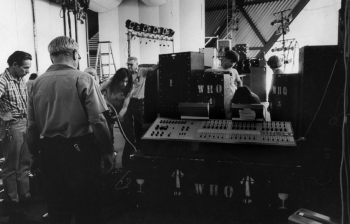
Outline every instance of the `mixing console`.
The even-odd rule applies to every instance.
[[[237,144],[255,144],[268,145],[291,146],[296,146],[296,143],[294,139],[292,127],[290,122],[277,121],[271,122],[242,121],[220,120],[206,120],[202,121],[196,120],[180,120],[164,118],[157,118],[156,120],[145,134],[142,139],[151,140],[174,140],[198,142],[230,143]]]

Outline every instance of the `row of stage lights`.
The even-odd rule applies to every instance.
[[[167,41],[173,41],[173,36],[176,32],[171,29],[148,25],[141,23],[140,24],[132,21],[131,20],[127,20],[125,25],[128,30],[128,32],[131,36],[132,37],[136,37],[152,39],[156,40]]]

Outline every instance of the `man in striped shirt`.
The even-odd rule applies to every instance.
[[[26,200],[31,196],[29,190],[29,173],[31,161],[31,156],[28,149],[26,138],[27,129],[26,128],[27,121],[26,117],[27,111],[27,93],[26,84],[22,78],[29,73],[32,58],[30,54],[22,51],[16,51],[8,58],[7,62],[9,66],[0,76],[0,114],[2,115],[0,120],[0,139],[2,139],[2,147],[5,160],[2,167],[2,176],[4,188],[4,199],[6,210],[10,212],[10,215],[13,215],[17,217],[26,215],[26,213],[19,205],[19,201]]]

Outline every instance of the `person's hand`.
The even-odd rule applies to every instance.
[[[120,122],[124,122],[124,120],[123,116],[117,115],[110,117],[114,120],[116,120],[118,118]]]
[[[269,106],[267,107],[267,111],[270,112],[272,108],[272,103],[269,103]]]
[[[124,117],[120,115],[118,115],[118,117],[120,121],[120,122],[124,122]]]
[[[112,152],[114,153],[107,154],[107,159],[110,164],[111,165],[109,170],[106,172],[108,173],[116,169],[116,157],[117,153],[116,152]]]

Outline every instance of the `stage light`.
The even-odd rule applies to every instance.
[[[148,25],[141,23],[140,26],[140,30],[145,33],[146,33],[148,29]]]
[[[277,20],[277,19],[271,22],[272,27],[273,26],[277,24],[282,23],[282,20]]]
[[[135,24],[135,23],[130,20],[127,20],[126,23],[126,28],[129,29],[133,29],[133,28]]]
[[[176,31],[174,31],[171,29],[169,29],[169,37],[173,37],[173,36],[175,32]]]
[[[154,25],[153,34],[158,34],[158,30],[159,28],[155,26]]]
[[[135,24],[133,28],[134,31],[139,32],[141,31],[141,27],[140,24],[139,24],[135,22]]]
[[[148,26],[147,32],[151,34],[153,34],[153,32],[154,26]]]
[[[159,35],[162,35],[164,30],[164,28],[163,27],[159,27],[158,32]]]

